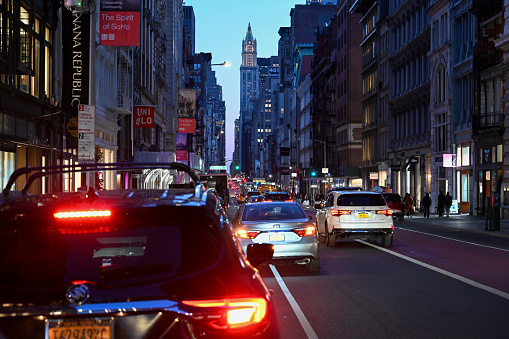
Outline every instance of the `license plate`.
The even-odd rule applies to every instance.
[[[369,214],[367,213],[359,213],[358,216],[358,218],[369,218]]]
[[[282,233],[270,233],[269,236],[269,241],[284,241],[285,239],[285,235]]]
[[[62,338],[71,339],[112,339],[112,323],[111,318],[105,319],[95,318],[93,319],[83,319],[61,320],[49,320],[47,324],[47,334],[46,338],[51,339],[58,339]]]

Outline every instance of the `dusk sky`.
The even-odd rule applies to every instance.
[[[212,53],[212,63],[219,63],[226,61],[231,63],[230,67],[213,66],[219,83],[223,89],[223,99],[226,105],[226,160],[231,160],[234,146],[234,120],[239,117],[240,95],[240,73],[242,46],[242,41],[245,37],[248,25],[251,22],[253,35],[257,42],[258,57],[269,57],[278,54],[279,27],[290,27],[290,11],[297,4],[305,4],[306,0],[264,0],[250,1],[228,0],[187,0],[184,5],[193,6],[196,22],[195,53],[208,52]],[[230,162],[226,162],[229,169]]]

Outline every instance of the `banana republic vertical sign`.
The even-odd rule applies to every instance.
[[[78,146],[78,106],[81,104],[88,104],[89,96],[89,64],[90,32],[90,15],[85,13],[79,13],[73,14],[70,10],[62,9],[62,15],[63,27],[67,27],[63,31],[63,59],[64,69],[63,74],[62,109],[65,113],[66,144],[66,148],[75,150]]]

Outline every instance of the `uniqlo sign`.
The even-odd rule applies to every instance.
[[[195,133],[195,119],[179,118],[178,121],[178,132],[181,133]]]
[[[154,128],[154,107],[152,106],[134,106],[134,112],[133,127],[136,128]]]

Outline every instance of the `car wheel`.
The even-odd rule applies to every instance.
[[[326,235],[325,233],[326,241],[326,246],[331,247],[335,247],[336,245],[336,238],[333,234],[329,233],[328,227],[329,226],[325,225],[325,229]]]
[[[383,247],[388,247],[392,246],[393,239],[393,235],[387,235],[382,237],[382,241],[381,242]]]
[[[314,259],[316,260],[311,260],[307,265],[307,271],[310,273],[315,273],[319,272],[320,266],[320,260],[318,259]]]

